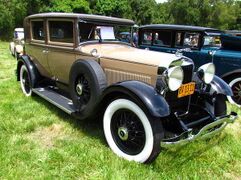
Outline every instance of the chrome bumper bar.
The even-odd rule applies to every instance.
[[[198,139],[202,139],[209,138],[218,133],[222,131],[229,123],[234,123],[237,118],[237,113],[231,112],[231,114],[223,117],[220,117],[216,119],[212,123],[208,124],[201,129],[197,134],[193,135],[192,132],[188,133],[188,137],[187,138],[176,141],[170,141],[172,142],[164,141],[161,142],[161,147],[167,148],[176,146],[180,146],[189,143]],[[211,129],[219,125],[221,125],[221,126],[216,128],[216,129],[213,130]]]

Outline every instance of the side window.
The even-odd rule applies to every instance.
[[[45,36],[44,31],[44,22],[42,21],[33,21],[31,22],[32,30],[32,39],[37,40],[44,40]]]
[[[186,34],[185,32],[184,41],[184,47],[194,48],[198,48],[199,41],[200,39],[200,35],[199,33],[187,32]]]
[[[141,44],[147,45],[151,45],[152,43],[152,32],[144,32],[142,36],[142,39]]]
[[[50,41],[53,42],[71,43],[73,43],[73,22],[69,21],[49,21],[49,33]]]
[[[153,45],[159,46],[170,47],[171,45],[172,36],[172,32],[170,31],[157,31],[156,33],[155,31]]]
[[[179,47],[182,46],[182,33],[181,32],[177,32],[175,38],[175,47]]]

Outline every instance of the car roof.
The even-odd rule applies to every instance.
[[[188,31],[186,30],[197,31],[206,31],[223,32],[217,29],[207,27],[195,26],[182,25],[168,24],[152,24],[150,25],[145,25],[140,27],[140,29],[170,29],[181,30]]]
[[[49,13],[41,13],[28,16],[26,19],[46,18],[76,18],[81,20],[84,21],[92,23],[99,23],[110,24],[125,25],[129,25],[131,26],[135,24],[134,21],[127,19],[112,17],[97,15],[88,14],[70,13],[60,13],[53,12]]]
[[[15,28],[14,31],[20,31],[21,32],[22,31],[23,33],[24,29],[25,28]]]

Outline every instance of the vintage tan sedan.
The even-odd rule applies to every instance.
[[[227,84],[215,75],[215,68],[213,64],[206,64],[199,68],[198,72],[193,72],[194,66],[192,60],[181,55],[170,54],[137,49],[126,43],[119,41],[116,37],[118,33],[129,31],[134,24],[132,20],[93,15],[64,13],[45,13],[28,16],[24,21],[25,35],[25,54],[18,60],[17,69],[17,76],[24,94],[29,97],[34,93],[42,97],[66,112],[80,119],[88,118],[98,115],[97,119],[103,119],[103,128],[107,142],[114,153],[123,158],[142,163],[152,162],[160,152],[161,148],[181,145],[199,138],[208,137],[221,131],[229,123],[236,119],[236,113],[226,114],[226,96],[232,95],[232,91]]]

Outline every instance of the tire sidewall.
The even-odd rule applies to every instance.
[[[148,119],[148,118],[144,112],[138,105],[131,101],[126,99],[116,99],[109,104],[104,114],[103,120],[103,124],[104,132],[107,142],[114,153],[121,157],[122,157],[130,161],[134,161],[142,163],[147,162],[152,153],[154,145],[154,141],[153,130],[151,124]],[[139,154],[135,155],[129,155],[122,151],[116,144],[112,135],[111,130],[111,120],[114,113],[118,110],[123,108],[128,109],[135,113],[139,118],[143,126],[145,131],[146,141],[143,149]]]
[[[241,78],[236,78],[234,79],[229,82],[229,85],[232,89],[232,86],[236,83],[240,81],[241,83]],[[227,96],[228,101],[232,104],[234,104],[238,106],[239,107],[241,107],[241,105],[237,104],[233,99],[232,96]]]
[[[21,88],[25,96],[30,97],[28,96],[32,96],[31,80],[30,74],[26,66],[26,65],[23,64],[21,67],[20,72],[20,80]],[[23,83],[23,73],[26,72],[28,74],[30,86],[30,91],[27,93]]]

